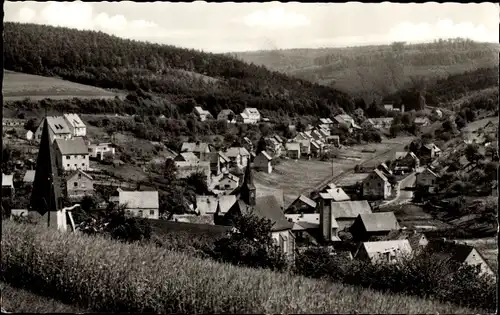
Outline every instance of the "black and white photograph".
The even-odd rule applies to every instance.
[[[499,3],[369,3],[245,2],[66,2],[4,1],[3,6],[2,51],[1,250],[0,297],[1,313],[285,314],[493,314],[497,312],[498,260],[498,173],[500,14]]]

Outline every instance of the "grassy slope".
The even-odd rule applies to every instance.
[[[5,101],[13,101],[28,98],[36,100],[47,98],[57,99],[77,97],[82,98],[112,98],[119,94],[99,88],[91,86],[76,83],[52,77],[46,77],[4,70],[3,92]]]
[[[17,313],[72,313],[83,312],[83,310],[75,306],[62,303],[61,302],[48,297],[37,295],[26,290],[14,287],[4,282],[0,282],[0,286],[2,294],[2,309],[8,312]]]
[[[39,227],[18,224],[8,221],[2,223],[3,237],[1,242],[2,252],[2,276],[4,280],[15,271],[17,276],[10,277],[10,282],[26,279],[31,287],[39,281],[39,287],[86,306],[99,311],[121,311],[165,313],[178,312],[185,313],[262,313],[456,313],[470,313],[479,311],[412,297],[395,294],[385,294],[371,290],[262,270],[243,268],[191,257],[152,246],[129,245],[98,237],[89,237],[72,234],[62,234]]]

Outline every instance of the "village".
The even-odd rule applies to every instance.
[[[293,202],[285,202],[285,192],[278,186],[272,192],[260,189],[254,174],[272,174],[280,161],[301,160],[318,161],[326,156],[328,160],[350,159],[341,152],[349,147],[341,143],[339,135],[331,134],[332,127],[340,128],[350,134],[362,129],[350,115],[343,114],[332,117],[319,118],[316,125],[308,125],[289,140],[276,134],[264,137],[257,144],[245,136],[241,146],[233,146],[218,150],[210,142],[183,142],[179,153],[168,149],[168,157],[160,162],[174,161],[176,178],[183,179],[198,173],[205,182],[210,194],[196,195],[196,202],[189,205],[191,213],[171,214],[160,213],[159,192],[111,176],[102,169],[125,164],[117,156],[117,150],[112,138],[100,139],[88,137],[87,126],[77,113],[65,113],[61,116],[45,116],[34,130],[25,130],[26,119],[13,118],[2,121],[7,143],[13,147],[19,146],[26,154],[16,158],[12,174],[3,174],[2,191],[13,200],[22,195],[33,203],[34,194],[42,205],[46,194],[54,194],[54,203],[42,210],[28,206],[11,209],[11,216],[27,216],[35,211],[44,216],[57,215],[47,223],[57,230],[78,232],[78,224],[74,223],[71,211],[87,197],[97,197],[99,188],[107,187],[115,191],[107,198],[98,198],[97,208],[105,208],[111,203],[122,206],[127,216],[144,218],[156,225],[175,226],[181,229],[192,224],[217,227],[230,225],[233,217],[249,213],[273,221],[272,238],[284,254],[294,257],[295,252],[318,246],[330,249],[333,254],[344,254],[351,259],[394,262],[400,257],[415,255],[427,248],[440,255],[444,254],[462,264],[480,265],[482,272],[492,275],[496,274],[490,264],[475,247],[451,240],[425,236],[431,227],[423,225],[406,226],[390,208],[414,203],[414,191],[432,194],[437,188],[439,178],[453,169],[442,166],[448,155],[471,143],[479,145],[483,150],[493,144],[486,139],[496,138],[498,121],[488,120],[479,127],[464,131],[462,144],[449,150],[443,150],[431,142],[423,144],[416,151],[407,142],[404,150],[396,151],[386,160],[363,161],[338,176],[324,175],[325,180],[317,187],[311,187],[308,194],[296,194]],[[216,119],[232,124],[257,124],[269,121],[254,108],[247,108],[237,116],[230,110],[222,110]],[[368,118],[364,123],[378,130],[388,130],[393,118]],[[194,112],[200,121],[214,119],[209,112],[200,107],[195,107]],[[416,117],[414,123],[420,128],[428,127],[433,123],[426,117]],[[442,111],[436,108],[430,114],[436,122],[445,120]],[[455,171],[463,170],[472,171],[474,164],[463,160]],[[45,176],[55,177],[52,186],[61,186],[51,189],[43,181]],[[57,201],[64,196],[74,206],[64,208]],[[404,112],[404,106],[395,109],[389,103],[385,109]],[[340,245],[347,242],[356,244],[348,249]],[[496,188],[492,188],[492,194],[496,196]]]

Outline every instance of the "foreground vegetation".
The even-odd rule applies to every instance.
[[[470,313],[478,311],[396,294],[383,294],[369,290],[263,270],[236,267],[207,260],[198,259],[152,246],[142,246],[138,244],[125,244],[105,238],[71,234],[62,234],[37,226],[4,222],[2,242],[2,280],[24,286],[37,293],[50,292],[53,297],[97,311],[115,311],[169,313],[262,313],[448,313]]]
[[[29,291],[12,286],[4,282],[0,282],[0,286],[2,294],[2,310],[15,313],[78,313],[83,312],[81,309],[75,306],[62,303],[59,301],[49,297],[37,295]]]

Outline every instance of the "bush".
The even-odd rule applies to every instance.
[[[310,249],[296,256],[296,271],[300,274],[315,277],[325,277],[336,281],[340,280],[347,284],[360,285],[379,290],[433,298],[462,305],[489,310],[494,309],[496,304],[496,286],[495,281],[487,276],[479,276],[478,271],[475,267],[465,267],[459,268],[452,263],[439,260],[432,256],[425,254],[418,255],[412,258],[406,257],[396,264],[374,263],[360,261],[351,261],[340,256],[332,255],[321,249]]]
[[[271,228],[273,223],[266,219],[260,219],[252,215],[245,215],[234,219],[234,223],[235,231],[228,237],[223,238],[215,242],[212,257],[219,260],[237,265],[244,265],[252,267],[270,268],[272,270],[284,270],[287,266],[287,259],[276,244],[275,245],[271,236]]]
[[[61,233],[40,227],[4,222],[2,226],[3,233],[1,243],[1,276],[3,281],[29,289],[36,293],[49,295],[60,300],[100,312],[199,313],[411,313],[476,313],[480,310],[466,309],[447,304],[399,295],[384,294],[367,289],[346,286],[268,271],[237,267],[191,257],[153,246],[142,246],[138,244],[126,244],[100,237]]]

